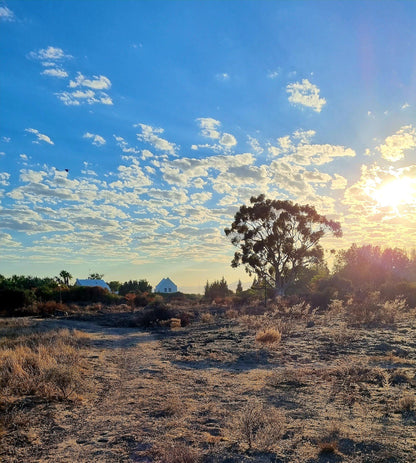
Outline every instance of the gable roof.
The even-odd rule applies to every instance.
[[[169,287],[174,288],[176,292],[177,290],[177,286],[171,279],[167,277],[168,278],[163,278],[156,287],[155,290],[156,292],[160,290],[158,289]]]
[[[104,280],[99,279],[76,279],[75,285],[77,286],[100,287],[109,291],[111,291],[110,287],[108,285]]]

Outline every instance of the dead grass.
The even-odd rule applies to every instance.
[[[257,342],[261,343],[262,344],[273,344],[275,345],[281,342],[281,334],[279,330],[275,328],[267,328],[269,329],[262,330],[257,333],[255,338]]]
[[[415,409],[415,313],[402,318],[398,305],[393,330],[389,324],[352,324],[345,311],[348,305],[341,303],[322,314],[313,312],[304,304],[294,308],[275,306],[256,315],[238,312],[237,319],[219,315],[211,318],[208,309],[194,318],[200,321],[177,330],[160,329],[144,332],[138,329],[102,327],[93,334],[94,343],[88,344],[88,335],[72,330],[38,333],[26,322],[0,324],[0,333],[9,330],[9,335],[1,341],[1,352],[10,351],[7,368],[0,368],[1,376],[13,368],[8,385],[0,396],[0,406],[3,413],[0,422],[0,439],[7,441],[11,432],[24,431],[14,442],[26,442],[21,446],[10,446],[9,454],[0,454],[7,461],[80,461],[146,461],[172,463],[266,462],[293,463],[343,462],[347,463],[382,462],[409,463],[416,460]],[[74,399],[78,390],[69,386],[79,381],[59,369],[60,365],[82,365],[86,355],[94,367],[89,380],[98,386],[93,401],[82,403],[77,412],[65,398]],[[26,410],[27,403],[37,402],[61,407],[54,432],[47,434]],[[30,447],[37,447],[37,457],[31,455]],[[51,352],[52,346],[58,348],[56,358]],[[29,371],[36,380],[31,385]]]

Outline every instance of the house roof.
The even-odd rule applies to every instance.
[[[98,279],[76,279],[76,281],[75,285],[81,286],[96,287],[98,287],[97,286],[110,291],[110,287],[108,285],[104,280]]]
[[[176,287],[176,285],[170,278],[166,277],[161,280],[157,286],[164,285],[172,285]]]

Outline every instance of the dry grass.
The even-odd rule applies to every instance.
[[[37,331],[28,321],[18,320],[0,324],[3,336],[0,347],[0,437],[7,435],[8,430],[21,426],[30,428],[30,420],[25,412],[20,409],[19,403],[29,397],[34,401],[46,402],[66,400],[72,398],[78,398],[85,388],[85,380],[86,366],[80,354],[80,346],[86,344],[86,335],[80,331],[64,329],[54,331],[42,332]]]
[[[285,432],[287,419],[284,412],[273,407],[267,406],[258,400],[251,400],[237,413],[233,417],[229,422],[228,433],[231,439],[239,445],[246,448],[251,449],[255,448],[261,451],[277,450],[279,442]]]
[[[281,339],[281,334],[279,330],[275,328],[267,328],[269,329],[262,330],[257,333],[255,338],[257,342],[261,343],[262,344],[276,344],[280,343]]]
[[[0,396],[0,407],[4,412],[0,421],[0,439],[7,441],[9,433],[25,428],[25,440],[20,436],[15,442],[26,442],[21,446],[11,446],[8,454],[0,454],[7,461],[92,461],[96,459],[107,462],[138,461],[173,463],[265,462],[296,463],[342,462],[347,463],[382,462],[409,463],[416,460],[415,414],[416,366],[414,313],[402,318],[400,305],[395,305],[394,329],[388,324],[353,324],[346,311],[348,303],[334,303],[328,312],[319,315],[303,304],[292,307],[276,305],[258,313],[240,310],[235,318],[218,315],[213,318],[206,307],[194,323],[179,330],[156,329],[145,332],[136,328],[113,328],[103,325],[93,332],[93,342],[84,348],[85,334],[70,330],[36,333],[27,322],[0,324],[0,334],[8,330],[10,335],[1,341],[1,350],[10,367],[1,369],[1,374],[16,380],[0,379],[7,385],[7,396]],[[74,398],[79,390],[70,387],[79,380],[59,370],[60,365],[82,365],[85,355],[93,366],[90,380],[97,386],[93,400],[88,397],[76,410],[65,397]],[[28,419],[28,413],[22,405],[23,399],[32,404],[37,401],[60,410],[53,432],[42,431],[41,425]],[[58,347],[59,361],[53,356],[51,346]],[[36,457],[32,456],[31,447],[37,447]],[[41,411],[38,403],[34,410]]]

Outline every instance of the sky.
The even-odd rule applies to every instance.
[[[242,268],[232,270],[230,263],[235,250],[224,233],[239,207],[263,192],[269,198],[314,205],[318,212],[342,223],[343,238],[326,237],[321,244],[327,249],[346,249],[353,243],[412,249],[416,243],[416,1],[220,1],[12,0],[0,4],[0,275],[56,276],[64,268],[76,278],[85,278],[91,273],[103,273],[105,280],[147,279],[154,287],[163,277],[169,277],[185,292],[201,292],[205,282],[225,277],[232,288],[240,278],[246,288],[251,280]]]

